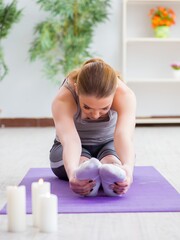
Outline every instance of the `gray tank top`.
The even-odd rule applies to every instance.
[[[74,116],[74,122],[78,133],[81,140],[82,145],[97,145],[102,144],[108,142],[114,138],[114,132],[117,119],[117,114],[114,110],[109,110],[108,114],[108,118],[106,120],[98,121],[91,120],[87,119],[82,119],[81,116],[81,110],[78,96],[75,91],[72,87],[68,82],[67,78],[63,83],[63,84],[72,94],[77,105],[77,111],[75,115]]]

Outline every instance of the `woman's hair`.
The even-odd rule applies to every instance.
[[[102,59],[98,58],[94,58],[85,62],[82,66],[82,67],[72,72],[67,76],[71,78],[72,78],[77,85],[77,90],[78,94],[92,96],[99,98],[107,97],[114,93],[117,87],[119,75],[111,66],[105,63]]]

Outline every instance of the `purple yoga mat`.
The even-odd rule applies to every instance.
[[[38,181],[40,177],[51,183],[51,193],[58,195],[58,213],[109,213],[132,212],[180,212],[180,195],[169,183],[154,167],[148,166],[142,167],[137,165],[134,172],[134,181],[131,187],[127,193],[122,197],[111,197],[105,196],[102,190],[100,190],[98,196],[94,197],[82,197],[74,193],[69,187],[68,182],[60,180],[52,173],[51,169],[47,168],[31,168],[25,176],[19,185],[26,185],[27,207],[27,213],[30,214],[32,213],[31,206],[31,182]],[[6,205],[0,212],[2,214],[6,214]]]

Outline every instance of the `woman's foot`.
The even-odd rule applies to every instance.
[[[121,196],[114,192],[113,189],[110,188],[110,185],[115,184],[117,182],[123,182],[126,178],[126,173],[121,167],[114,164],[102,164],[102,165],[99,171],[100,176],[103,189],[106,195],[111,196]]]
[[[95,158],[91,158],[91,159],[82,163],[76,171],[76,178],[79,180],[86,180],[88,179],[96,182],[96,184],[90,193],[87,195],[85,196],[96,196],[98,192],[99,188],[101,184],[101,181],[99,175],[99,170],[102,164],[101,164],[99,160]]]

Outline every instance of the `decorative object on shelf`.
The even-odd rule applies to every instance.
[[[154,30],[155,37],[160,38],[165,38],[169,37],[170,33],[169,29],[170,27],[171,26],[175,24],[175,20],[176,16],[175,12],[170,8],[162,7],[156,7],[158,8],[154,8],[150,9],[149,15],[151,18],[151,25]]]
[[[104,21],[108,18],[108,9],[110,6],[110,0],[104,0],[88,1],[80,0],[69,1],[65,0],[36,0],[42,9],[48,12],[49,16],[43,22],[39,23],[35,26],[35,38],[32,43],[29,51],[31,60],[41,59],[43,61],[44,65],[43,69],[46,76],[51,80],[59,84],[59,73],[63,73],[65,76],[71,70],[80,66],[87,58],[92,57],[90,50],[90,45],[93,40],[93,32],[97,24]]]
[[[1,80],[6,76],[8,72],[8,68],[5,62],[4,57],[3,49],[1,44],[1,40],[7,37],[9,33],[11,28],[12,28],[13,24],[19,21],[22,14],[22,10],[18,10],[17,7],[17,2],[16,0],[12,1],[12,3],[4,5],[3,1],[1,0],[0,3],[0,80]]]
[[[167,26],[159,26],[155,28],[154,29],[154,33],[156,38],[166,38],[170,36],[170,28]]]
[[[180,62],[175,63],[171,64],[172,69],[173,71],[173,75],[175,79],[180,80]]]

